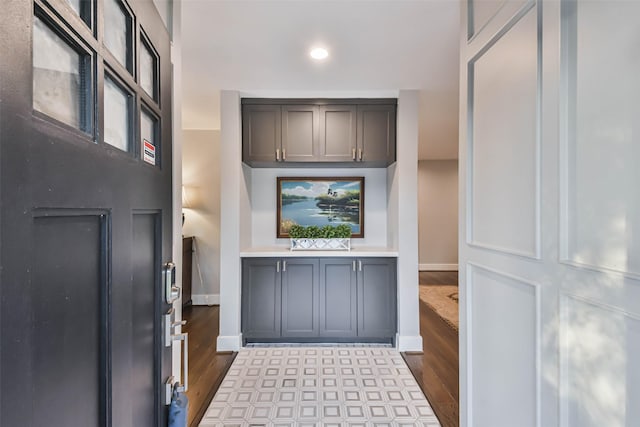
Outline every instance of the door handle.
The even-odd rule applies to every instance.
[[[362,149],[358,149],[358,160],[361,161],[363,160],[363,151]]]
[[[282,160],[285,161],[286,161],[286,150],[284,147],[282,150]]]
[[[283,262],[283,266],[282,271],[285,272],[286,272],[286,267],[287,263],[285,259]]]
[[[354,259],[352,262],[352,268],[355,273],[356,270],[356,262]]]
[[[352,160],[355,161],[356,161],[356,148],[352,148]]]
[[[280,149],[276,149],[276,161],[280,161]]]
[[[182,347],[181,351],[182,355],[183,383],[177,387],[178,391],[183,392],[188,391],[188,333],[181,333],[177,334],[172,334],[171,337],[172,341],[182,341]]]
[[[280,261],[277,261],[276,266],[276,272],[279,273],[280,273]]]
[[[165,300],[167,304],[171,304],[177,300],[180,296],[180,288],[175,285],[175,264],[171,262],[164,263],[162,274],[164,285]]]
[[[362,261],[360,260],[358,260],[358,268],[361,273],[362,270]]]

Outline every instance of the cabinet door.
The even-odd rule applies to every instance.
[[[319,160],[330,162],[356,162],[356,135],[357,113],[357,106],[353,105],[327,105],[320,107],[320,116],[319,121],[320,125],[319,140]]]
[[[396,105],[388,104],[383,105],[358,105],[358,134],[357,138],[358,152],[358,160],[372,167],[387,166],[395,161],[396,151]]]
[[[320,259],[320,337],[355,337],[357,333],[357,302],[356,279],[356,260],[347,258],[338,258],[334,259]]]
[[[243,161],[249,165],[253,165],[257,163],[275,163],[277,158],[281,158],[281,107],[278,105],[249,105],[242,106],[243,148]]]
[[[318,259],[284,259],[282,269],[282,337],[318,337],[319,325],[319,284]]]
[[[284,162],[306,162],[315,161],[317,157],[319,118],[319,110],[317,106],[309,105],[284,105],[282,108],[282,158]]]
[[[358,337],[375,338],[392,338],[396,332],[396,260],[391,258],[363,258],[358,261]]]
[[[266,258],[262,259],[243,259],[242,280],[242,329],[244,338],[280,338],[281,320],[280,314],[281,304],[281,274],[278,267],[279,259]]]

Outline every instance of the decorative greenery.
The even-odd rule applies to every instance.
[[[291,226],[289,229],[289,237],[295,239],[303,238],[318,239],[323,238],[327,239],[336,238],[351,238],[351,228],[348,224],[343,224],[335,226],[330,225],[326,225],[321,228],[317,226],[311,226],[305,227],[297,224]]]

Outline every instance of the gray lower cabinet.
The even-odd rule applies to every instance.
[[[318,260],[309,258],[293,259],[282,259],[282,280],[281,337],[300,337],[317,336],[319,331],[319,311],[318,307],[319,293],[319,281]]]
[[[353,337],[357,335],[357,300],[355,260],[347,258],[328,258],[320,260],[320,337]]]
[[[242,266],[242,327],[244,339],[251,341],[270,340],[292,341],[296,339],[320,341],[340,340],[381,341],[394,341],[396,330],[396,258],[244,258]]]
[[[366,338],[385,337],[394,335],[396,331],[396,263],[396,259],[382,258],[363,258],[358,260],[358,276],[357,280],[358,302],[358,337]]]
[[[281,336],[281,277],[279,261],[269,258],[243,259],[242,270],[242,321],[243,337],[248,338],[277,338]]]

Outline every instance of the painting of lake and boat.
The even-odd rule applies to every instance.
[[[364,237],[364,177],[323,178],[311,178],[277,177],[277,184],[277,228],[277,237],[282,238],[288,237],[288,231],[292,225],[308,226],[313,225],[318,226],[348,224],[351,228],[353,237]]]

